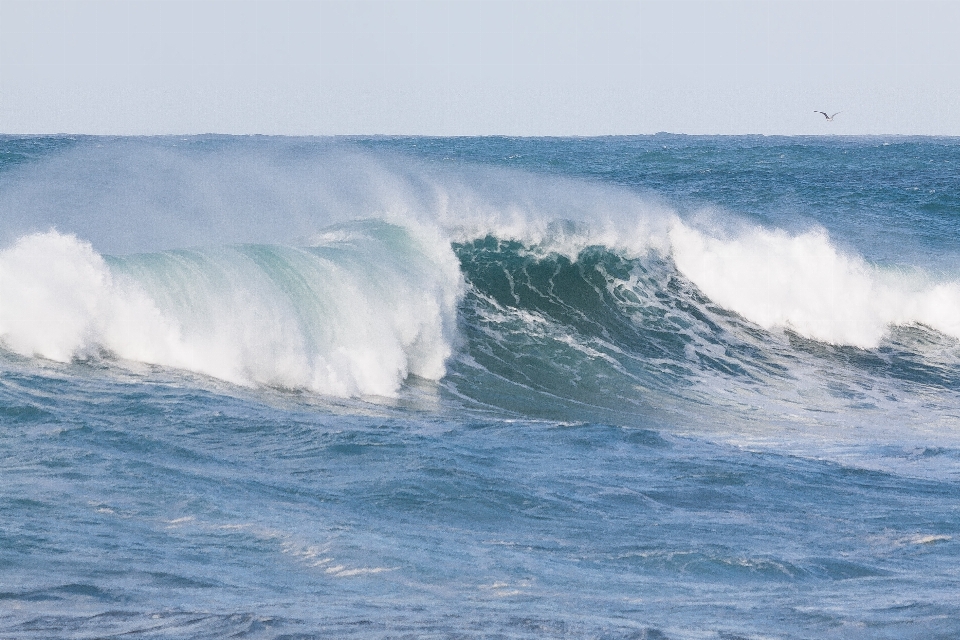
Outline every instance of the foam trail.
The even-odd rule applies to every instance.
[[[462,286],[456,261],[447,243],[423,230],[414,231],[379,222],[343,225],[312,247],[248,245],[103,258],[85,241],[54,231],[26,236],[0,254],[0,341],[13,352],[63,361],[107,352],[118,358],[181,368],[207,374],[235,383],[309,389],[333,395],[393,395],[409,373],[434,380],[443,376],[454,338],[456,309]]]
[[[672,255],[678,269],[716,303],[767,329],[788,328],[806,337],[825,342],[868,348],[875,348],[894,325],[923,324],[950,336],[960,338],[960,282],[932,283],[923,275],[881,270],[858,257],[846,255],[834,246],[825,232],[817,230],[793,236],[779,230],[754,229],[732,239],[718,239],[677,221],[670,232]]]

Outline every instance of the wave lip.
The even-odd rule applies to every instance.
[[[101,256],[86,242],[54,230],[22,237],[11,247],[0,252],[0,341],[13,352],[61,361],[107,353],[116,358],[185,369],[241,384],[307,389],[331,395],[394,395],[408,374],[439,380],[453,348],[457,304],[463,288],[453,251],[425,231],[372,221],[342,225],[314,246],[247,245],[173,251],[118,257]]]

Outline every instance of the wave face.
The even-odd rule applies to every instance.
[[[839,419],[847,425],[891,424],[895,415],[904,430],[921,428],[930,415],[903,416],[903,399],[922,389],[925,396],[952,407],[960,390],[960,354],[954,336],[913,319],[907,324],[883,324],[884,300],[857,298],[872,291],[862,280],[844,294],[816,289],[816,279],[832,267],[859,268],[861,278],[875,277],[862,262],[838,260],[796,273],[777,273],[777,260],[792,268],[797,255],[769,256],[770,268],[747,270],[728,290],[762,312],[755,321],[735,304],[716,303],[672,258],[655,252],[631,258],[603,247],[584,248],[574,259],[554,253],[543,254],[515,241],[504,241],[491,237],[455,246],[469,287],[461,315],[469,346],[446,379],[457,392],[487,405],[554,419],[612,420],[618,423],[703,425],[704,421],[742,424],[760,420],[775,434],[772,423],[829,424]],[[930,285],[912,276],[890,276],[887,285],[901,295],[895,302],[917,298],[929,300],[931,317],[954,317],[955,285]],[[819,311],[832,340],[817,339],[823,324],[802,332],[800,322],[765,323],[762,313],[777,306],[800,320]],[[811,238],[775,237],[779,243],[814,244],[813,263],[827,241],[818,235]],[[770,282],[777,295],[764,299],[762,287],[752,287],[756,278]],[[748,265],[758,260],[747,245],[734,255]],[[721,269],[705,271],[707,282],[723,282]],[[738,415],[725,414],[733,405],[742,408]],[[674,233],[697,233],[678,225]],[[826,253],[837,258],[836,250],[826,245]]]
[[[0,625],[12,637],[336,637],[687,638],[724,637],[960,637],[960,228],[960,141],[949,139],[700,138],[659,136],[602,139],[414,138],[0,138],[0,512]]]

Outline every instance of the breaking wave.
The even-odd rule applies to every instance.
[[[879,266],[836,244],[821,227],[791,231],[748,224],[722,228],[628,190],[569,179],[484,167],[445,169],[386,156],[374,158],[324,148],[312,156],[275,144],[271,155],[231,142],[213,154],[127,140],[107,150],[84,148],[65,153],[4,188],[0,206],[19,213],[0,229],[10,239],[0,253],[0,342],[14,353],[60,361],[105,357],[180,368],[247,385],[302,389],[338,396],[395,395],[410,375],[437,381],[447,376],[457,393],[520,410],[531,400],[515,389],[532,389],[592,405],[602,395],[629,407],[642,402],[648,389],[675,390],[707,376],[732,376],[757,381],[793,374],[816,344],[860,350],[859,365],[954,388],[955,344],[960,335],[960,281],[909,265]],[[92,161],[112,168],[113,182],[90,188],[86,168]]]
[[[405,229],[377,221],[332,228],[312,246],[248,245],[157,252],[119,257],[100,256],[87,241],[53,231],[25,236],[0,253],[0,336],[7,348],[19,354],[61,361],[104,356],[186,369],[241,384],[309,389],[330,395],[393,395],[408,374],[438,380],[451,353],[457,305],[461,284],[454,256]]]

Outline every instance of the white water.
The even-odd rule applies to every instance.
[[[716,238],[677,221],[670,231],[672,255],[678,269],[716,303],[767,329],[787,328],[805,337],[825,342],[868,348],[875,348],[893,325],[923,324],[955,338],[960,338],[960,282],[934,282],[922,273],[879,269],[857,256],[846,255],[833,245],[825,232],[817,230],[792,236],[780,230],[752,229],[730,239]]]
[[[95,356],[104,351],[117,358],[191,370],[237,383],[308,389],[331,395],[393,395],[409,374],[434,379],[442,377],[453,346],[456,309],[462,286],[454,255],[429,238],[415,238],[413,233],[387,224],[344,228],[338,239],[318,248],[266,247],[236,247],[139,255],[107,261],[86,242],[55,231],[25,236],[0,253],[0,341],[13,352],[60,361]]]

